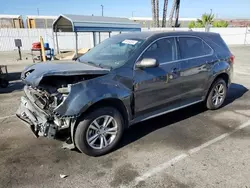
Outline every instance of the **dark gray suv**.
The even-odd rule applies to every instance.
[[[123,134],[125,128],[133,124],[204,101],[208,109],[217,109],[223,105],[231,79],[233,70],[234,57],[231,53],[219,34],[199,32],[142,32],[138,33],[120,34],[106,40],[89,51],[74,62],[48,63],[41,63],[30,66],[23,71],[21,77],[25,85],[24,89],[25,95],[21,99],[21,104],[17,112],[17,116],[28,124],[36,136],[43,136],[51,138],[57,138],[57,133],[63,130],[69,130],[67,145],[72,148],[77,147],[80,151],[92,156],[102,155],[108,153],[117,145]]]

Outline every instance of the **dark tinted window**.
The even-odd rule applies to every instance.
[[[143,58],[153,58],[157,60],[160,64],[163,63],[171,61],[176,60],[176,51],[174,38],[163,38],[165,39],[161,39],[152,44],[144,53],[142,57]]]
[[[181,58],[183,59],[190,58],[194,57],[207,55],[212,53],[212,49],[202,40],[198,38],[192,37],[179,37],[179,45],[181,54]]]

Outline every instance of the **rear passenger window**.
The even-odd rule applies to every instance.
[[[159,63],[159,64],[176,60],[176,49],[175,42],[174,38],[163,38],[165,39],[161,39],[152,44],[144,53],[142,56],[142,58],[152,58],[156,59]]]
[[[195,57],[200,56],[208,55],[212,53],[212,49],[202,40],[198,38],[192,37],[179,37],[179,40],[178,40],[181,56],[182,59],[191,58]]]

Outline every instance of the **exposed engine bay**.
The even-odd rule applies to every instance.
[[[39,86],[35,88],[31,87],[30,88],[32,92],[33,97],[37,99],[35,103],[40,108],[46,111],[48,111],[48,113],[52,113],[54,109],[64,101],[68,95],[71,89],[71,85],[74,84],[87,80],[97,77],[99,75],[78,75],[76,76],[49,76],[42,79]]]

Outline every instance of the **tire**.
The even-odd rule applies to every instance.
[[[225,100],[227,93],[227,86],[225,80],[221,78],[218,78],[212,85],[212,87],[210,88],[206,102],[206,107],[211,110],[215,110],[220,108],[223,104]],[[220,94],[218,99],[218,103],[216,105],[216,97],[215,95],[216,91],[215,91],[217,87],[217,91],[220,86],[222,86],[224,92],[219,92]],[[218,92],[217,95],[218,97]]]
[[[5,79],[1,79],[0,82],[0,87],[5,88],[7,88],[9,84],[9,81]]]
[[[83,120],[79,123],[76,129],[74,139],[76,147],[83,153],[84,153],[90,156],[98,156],[106,154],[110,152],[116,147],[120,140],[123,134],[124,130],[124,120],[120,112],[116,109],[112,107],[102,107],[104,108],[99,108],[91,112],[85,116]],[[116,134],[114,138],[110,135],[105,133],[106,132],[102,133],[100,132],[105,130],[101,129],[97,129],[97,130],[92,129],[92,126],[96,128],[96,124],[92,123],[96,120],[97,124],[102,124],[102,117],[103,119],[103,124],[105,120],[104,120],[106,116],[114,118],[111,121],[108,126],[116,126],[117,132],[116,130]],[[101,147],[101,138],[103,141],[103,143],[105,143],[102,137],[103,137],[105,134],[108,139],[106,139],[106,143],[110,141],[110,143],[105,147],[101,149],[99,148],[93,148],[90,143],[88,143],[87,139],[89,140],[94,137],[93,136],[101,134],[103,135],[99,136],[94,143],[98,145],[98,143],[99,143]],[[110,131],[110,127],[107,127],[107,131],[109,129]]]

